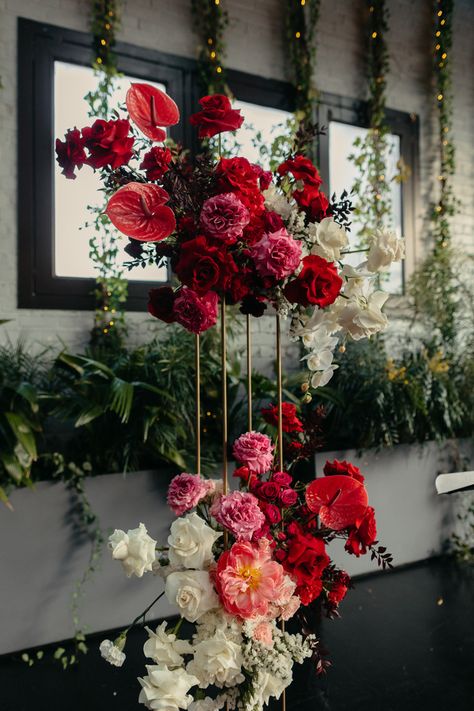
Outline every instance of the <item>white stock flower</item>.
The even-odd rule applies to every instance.
[[[376,291],[366,296],[361,293],[348,301],[346,301],[346,305],[340,310],[339,319],[341,326],[351,335],[354,340],[359,340],[365,337],[369,337],[385,329],[388,323],[388,319],[381,310],[389,295],[384,292],[380,291]]]
[[[216,593],[212,585],[208,571],[183,571],[172,573],[167,577],[165,587],[165,593],[169,602],[177,606],[181,615],[190,622],[194,622],[207,612],[219,606],[219,601]]]
[[[143,649],[145,656],[152,659],[157,664],[166,664],[169,668],[182,666],[184,662],[182,654],[191,654],[193,650],[192,645],[186,640],[177,639],[176,634],[166,632],[167,623],[166,620],[157,627],[155,632],[146,626],[149,638],[145,643]]]
[[[263,193],[267,209],[275,212],[285,219],[288,219],[292,211],[292,206],[285,196],[281,194],[272,183]]]
[[[213,530],[197,513],[192,513],[177,519],[172,523],[168,539],[169,549],[169,560],[171,565],[192,569],[201,569],[210,564],[213,560],[212,548],[215,542],[223,534]]]
[[[187,693],[191,687],[197,684],[199,680],[182,669],[169,670],[166,665],[146,665],[147,676],[138,679],[142,689],[139,696],[139,703],[143,703],[147,709],[155,711],[179,711],[179,709],[187,709],[193,701],[193,697]]]
[[[228,638],[222,630],[217,630],[212,638],[201,641],[195,648],[194,657],[187,665],[188,672],[200,678],[200,688],[207,688],[211,683],[220,688],[237,684],[244,681],[244,677],[241,672],[242,658],[241,646]]]
[[[127,577],[131,577],[134,573],[137,577],[142,577],[145,571],[152,571],[155,558],[155,553],[156,541],[150,537],[144,524],[140,523],[138,528],[128,530],[127,533],[121,530],[116,529],[109,539],[108,546],[112,553],[112,557],[122,563]]]
[[[227,638],[239,644],[242,642],[242,623],[238,622],[235,617],[227,613],[221,607],[206,613],[198,620],[195,633],[193,639],[194,644],[209,638],[213,636],[217,630],[223,631]]]
[[[101,656],[109,663],[114,666],[120,667],[124,664],[126,657],[125,653],[109,639],[105,639],[100,643],[99,649]]]
[[[391,230],[376,230],[374,238],[368,252],[367,261],[367,268],[372,272],[378,272],[382,270],[386,270],[393,262],[397,262],[402,260],[405,254],[405,240],[402,238],[398,238],[396,232]]]
[[[311,254],[317,255],[329,261],[335,261],[341,259],[341,250],[349,245],[349,241],[346,232],[343,227],[337,224],[332,217],[326,217],[318,224],[315,232],[316,244],[311,250]]]

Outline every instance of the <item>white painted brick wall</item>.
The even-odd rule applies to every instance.
[[[89,2],[85,0],[0,0],[0,74],[4,87],[0,92],[1,159],[0,170],[0,318],[9,318],[13,321],[0,331],[0,338],[23,336],[30,342],[55,343],[60,339],[74,349],[86,343],[92,315],[88,312],[23,310],[16,309],[17,280],[16,189],[16,23],[19,16],[84,31],[88,29]],[[392,69],[388,84],[388,105],[392,108],[419,114],[421,118],[421,196],[426,202],[432,189],[432,179],[438,172],[430,163],[432,104],[433,91],[430,82],[430,53],[432,32],[429,4],[423,0],[398,0],[391,4],[391,28],[389,43],[392,59]],[[453,226],[455,241],[473,250],[474,207],[473,142],[474,92],[472,82],[474,52],[471,31],[474,21],[474,3],[470,0],[457,0],[454,24],[454,123],[458,170],[455,180],[455,190],[462,202],[462,209]],[[362,0],[322,0],[317,42],[317,64],[316,81],[318,89],[354,97],[365,97],[363,70],[364,57],[360,21]],[[283,10],[281,0],[224,0],[229,8],[230,22],[227,38],[228,66],[267,77],[285,78],[286,57],[282,35]],[[188,57],[194,57],[197,43],[191,28],[190,0],[125,0],[120,40]],[[271,370],[275,327],[268,317],[257,322],[255,338],[256,366]],[[145,315],[133,313],[128,316],[131,341],[138,342],[156,332],[157,324]],[[417,257],[422,257],[426,203],[422,199],[416,209],[420,227],[417,239]],[[286,346],[288,366],[296,365],[294,348]]]

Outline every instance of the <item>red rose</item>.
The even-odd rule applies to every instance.
[[[227,286],[227,300],[229,304],[235,304],[243,299],[250,293],[249,276],[244,269],[233,275],[232,275]]]
[[[351,531],[345,545],[345,549],[348,553],[356,555],[356,557],[366,554],[368,545],[369,546],[375,542],[377,534],[375,515],[374,508],[369,506],[360,524]]]
[[[146,177],[148,181],[160,180],[169,169],[169,164],[172,158],[171,150],[155,146],[145,154],[142,162],[139,168],[146,171]]]
[[[190,116],[190,123],[194,126],[198,126],[198,138],[208,138],[220,133],[224,132],[237,130],[242,124],[244,119],[239,110],[232,109],[231,102],[227,96],[219,94],[215,94],[210,96],[206,96],[200,99],[201,111]]]
[[[280,491],[279,498],[280,503],[283,507],[287,507],[294,506],[297,502],[298,498],[298,494],[295,490],[290,488],[287,488]]]
[[[216,172],[219,177],[219,189],[223,192],[234,192],[252,215],[258,215],[262,213],[264,209],[264,198],[260,190],[259,183],[259,175],[258,170],[245,158],[241,157],[229,158],[231,159],[222,158],[218,164]]]
[[[341,461],[335,460],[332,462],[327,461],[323,470],[325,476],[338,475],[346,475],[358,480],[359,482],[364,483],[364,477],[361,473],[358,467],[346,461]]]
[[[233,471],[233,476],[237,478],[241,478],[243,482],[248,482],[251,473],[247,466],[242,466],[237,468]]]
[[[260,502],[260,508],[265,515],[267,521],[269,525],[274,525],[278,524],[281,520],[281,513],[279,508],[273,504],[265,502]]]
[[[328,601],[337,607],[344,598],[350,585],[350,578],[347,572],[340,570],[331,585],[330,590],[328,594]]]
[[[247,245],[252,245],[259,241],[267,230],[265,217],[265,213],[256,215],[252,215],[249,224],[245,228],[243,232],[242,239]]]
[[[297,584],[296,594],[300,596],[303,604],[307,605],[319,595],[322,587],[321,578],[323,571],[330,564],[330,559],[326,552],[323,540],[310,535],[304,535],[297,526],[293,527],[289,526],[287,531],[290,536],[287,545],[287,555],[281,562],[286,571],[293,577]]]
[[[306,185],[303,190],[293,192],[293,195],[300,208],[304,210],[310,220],[320,222],[323,218],[327,216],[329,206],[329,202],[325,194],[312,185]]]
[[[254,167],[258,172],[260,190],[267,190],[270,185],[272,181],[273,176],[271,171],[265,171],[262,167],[257,164],[254,164]]]
[[[322,308],[326,307],[334,302],[339,294],[343,283],[342,279],[339,275],[335,264],[327,261],[321,257],[316,255],[309,255],[303,259],[303,267],[298,277],[289,283],[284,289],[284,293],[286,297],[290,302],[300,304],[304,306],[311,304],[315,304]]]
[[[62,174],[69,179],[75,179],[74,168],[80,169],[87,159],[84,149],[83,141],[79,130],[76,128],[66,132],[64,142],[56,139],[55,147],[57,156],[57,162],[62,169]]]
[[[294,404],[287,402],[282,402],[282,427],[284,432],[303,432],[303,427],[302,423],[298,418],[296,412],[297,412],[296,407]],[[274,406],[270,404],[267,408],[262,408],[262,414],[266,422],[274,426],[278,426],[278,406]]]
[[[297,587],[295,592],[300,598],[302,605],[306,606],[310,604],[321,594],[323,585],[321,578],[314,578],[314,579]]]
[[[291,484],[293,477],[289,473],[281,471],[277,471],[272,474],[271,480],[275,482],[281,486],[288,486]]]
[[[222,247],[213,246],[209,244],[204,236],[199,236],[182,244],[180,256],[175,270],[182,283],[193,289],[198,295],[205,295],[210,289],[217,290],[225,289],[232,274],[237,273],[237,268],[233,259]]]
[[[173,323],[175,319],[173,311],[175,299],[175,294],[172,288],[168,287],[160,287],[149,291],[148,312],[153,316],[167,323]]]
[[[285,227],[285,225],[280,215],[273,211],[265,211],[263,214],[263,219],[265,227],[265,231],[270,233],[275,232]]]
[[[274,481],[269,481],[260,483],[257,489],[256,494],[261,498],[271,501],[275,500],[279,495],[281,488],[279,484]]]
[[[89,150],[90,154],[87,160],[87,164],[96,169],[109,165],[113,170],[128,162],[132,156],[134,140],[133,137],[128,135],[130,127],[128,120],[123,119],[106,121],[102,119],[97,119],[91,127],[86,127],[82,129],[82,134],[85,147]]]
[[[282,175],[292,174],[295,180],[300,180],[307,184],[314,185],[317,189],[322,184],[322,180],[317,169],[310,159],[300,154],[298,154],[293,158],[286,161],[278,167],[277,172]]]

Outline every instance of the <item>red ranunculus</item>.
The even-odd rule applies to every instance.
[[[82,138],[79,130],[75,128],[66,132],[64,142],[59,139],[56,139],[55,147],[57,156],[57,161],[62,170],[62,174],[69,179],[76,179],[74,171],[77,166],[78,170],[87,161]]]
[[[335,460],[332,462],[327,461],[323,470],[325,476],[340,475],[346,475],[358,480],[359,482],[364,483],[364,477],[361,473],[359,468],[351,463],[346,461],[341,461]]]
[[[219,179],[219,187],[222,192],[234,192],[249,211],[252,216],[261,214],[264,210],[264,198],[260,190],[259,183],[259,174],[257,169],[245,158],[241,157],[229,158],[231,159],[222,158],[218,164],[216,172]],[[252,221],[243,233],[251,226]]]
[[[112,195],[107,204],[106,213],[116,228],[129,237],[142,241],[152,242],[159,241],[167,237],[174,231],[176,224],[174,213],[165,203],[169,200],[169,195],[165,190],[155,184],[129,183]]]
[[[303,425],[297,416],[297,411],[296,407],[293,403],[283,402],[282,405],[282,427],[284,432],[303,432]],[[270,404],[267,408],[262,408],[262,414],[266,422],[274,426],[278,426],[278,405],[274,406]]]
[[[315,186],[317,189],[322,184],[322,180],[317,169],[310,159],[300,154],[298,154],[292,158],[287,160],[279,166],[277,170],[280,175],[292,174],[295,180],[300,180],[307,184]]]
[[[133,136],[129,136],[130,125],[128,121],[124,119],[112,120],[107,121],[102,119],[98,119],[89,127],[83,127],[82,132],[84,146],[89,150],[90,154],[87,160],[87,164],[96,169],[102,168],[108,166],[115,169],[129,162],[130,158],[132,157],[134,140]]]
[[[231,276],[237,272],[237,268],[232,257],[222,245],[216,246],[209,244],[204,236],[199,236],[182,244],[181,252],[175,270],[182,283],[193,289],[198,295],[203,295],[212,289],[216,291],[226,289]]]
[[[155,146],[144,155],[140,168],[146,172],[146,177],[148,181],[160,180],[169,169],[169,164],[172,158],[171,150],[156,146]]]
[[[321,521],[325,526],[334,530],[341,530],[350,526],[358,526],[366,513],[368,502],[367,493],[363,485],[355,479],[342,475],[333,476],[316,479],[309,484],[306,490],[306,502],[310,510],[318,514]]]
[[[180,117],[178,108],[174,101],[163,91],[146,83],[133,83],[127,92],[126,101],[128,111],[132,120],[141,131],[149,138],[154,141],[164,141],[167,133],[161,128],[177,124]]]
[[[175,319],[173,311],[175,299],[175,293],[171,287],[165,286],[149,290],[148,312],[153,316],[167,323],[173,323]]]
[[[292,303],[296,303],[306,306],[313,304],[323,308],[333,303],[339,294],[343,283],[342,279],[339,275],[335,264],[327,261],[318,255],[309,255],[303,259],[303,267],[300,273],[295,279],[288,283],[284,289],[284,293],[287,299]]]
[[[244,119],[239,110],[232,109],[231,102],[227,96],[219,94],[214,94],[200,99],[199,103],[202,108],[199,112],[191,115],[189,120],[192,125],[198,127],[198,138],[208,138],[220,133],[224,132],[237,130],[242,124]]]
[[[305,212],[310,220],[319,222],[328,215],[329,202],[325,194],[312,185],[306,185],[303,190],[293,192],[293,196],[301,209]]]
[[[365,514],[358,526],[355,527],[350,533],[345,545],[345,550],[348,552],[357,556],[364,555],[367,551],[367,547],[371,545],[375,542],[377,534],[375,515],[373,507],[368,506]]]

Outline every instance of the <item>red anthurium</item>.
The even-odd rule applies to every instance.
[[[165,204],[169,199],[168,193],[163,189],[155,184],[129,183],[118,190],[110,199],[107,206],[106,213],[116,228],[127,236],[140,241],[153,242],[159,241],[169,236],[175,228],[176,222],[173,211]]]
[[[367,493],[363,485],[355,479],[344,475],[336,475],[313,480],[306,489],[306,502],[311,511],[318,513],[321,521],[325,526],[334,530],[341,530],[355,524],[362,519],[367,509],[368,503]]]
[[[126,104],[130,117],[137,126],[146,136],[154,141],[163,141],[166,137],[166,133],[162,127],[174,125],[178,123],[180,116],[178,107],[172,99],[164,92],[148,84],[142,83],[133,83],[129,89],[126,96]]]

